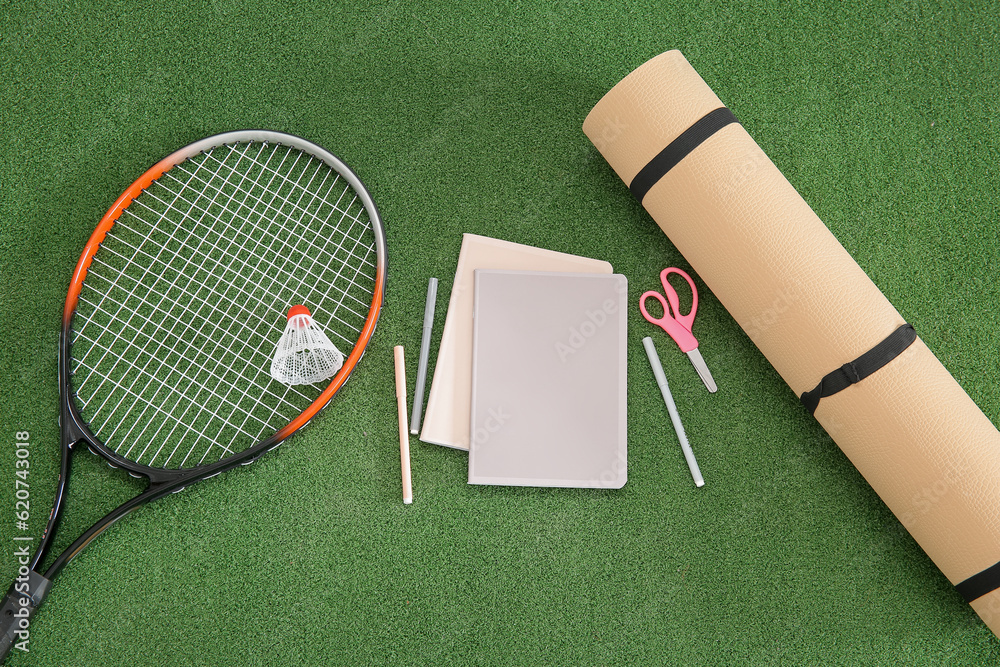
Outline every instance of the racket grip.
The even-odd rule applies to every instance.
[[[28,640],[30,622],[51,587],[52,581],[31,569],[28,574],[15,580],[0,604],[0,664],[4,661],[14,646]]]

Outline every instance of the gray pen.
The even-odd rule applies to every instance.
[[[672,422],[691,473],[697,487],[702,487],[705,483],[690,445],[688,441],[675,404],[669,389],[665,375],[651,338],[647,337],[642,340],[655,377],[668,410]]]
[[[421,421],[424,387],[426,379],[430,341],[434,318],[438,280],[432,277],[429,281],[426,300],[422,335],[415,392],[410,422],[411,426],[410,433],[415,435],[419,433]]]

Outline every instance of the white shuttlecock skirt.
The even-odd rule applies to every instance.
[[[297,314],[289,318],[283,334],[277,345],[270,369],[270,375],[279,382],[290,385],[312,384],[332,377],[342,367],[344,359],[342,354],[308,314]]]

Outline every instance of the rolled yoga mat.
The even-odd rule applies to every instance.
[[[1000,434],[708,86],[678,51],[669,51],[638,67],[602,98],[587,117],[582,129],[724,306],[926,552],[992,630],[1000,634]],[[936,502],[927,502],[926,491],[932,491]]]

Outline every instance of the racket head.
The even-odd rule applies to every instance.
[[[332,399],[356,368],[376,327],[384,295],[386,268],[385,236],[379,211],[358,175],[332,153],[298,136],[263,130],[245,130],[211,136],[184,147],[156,163],[123,192],[100,221],[85,246],[72,277],[64,309],[60,361],[64,445],[82,440],[109,462],[156,483],[211,476],[236,465],[249,463],[302,427]],[[284,326],[288,306],[305,302],[346,358],[342,367],[327,385],[290,388],[275,382],[268,373],[269,359]]]

